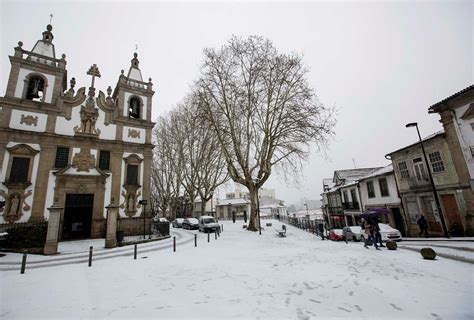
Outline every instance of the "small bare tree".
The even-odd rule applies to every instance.
[[[180,124],[177,130],[176,136],[181,136],[183,142],[180,149],[180,155],[183,166],[183,186],[189,198],[194,201],[198,194],[201,201],[201,214],[205,212],[206,203],[211,199],[214,190],[229,179],[227,173],[225,160],[220,150],[214,130],[206,125],[198,115],[197,109],[199,101],[196,96],[188,95],[174,112]]]
[[[270,41],[253,35],[247,39],[233,37],[221,50],[209,49],[204,50],[205,57],[200,78],[196,85],[196,93],[199,98],[199,114],[215,132],[220,149],[225,159],[228,172],[233,181],[247,187],[251,197],[251,214],[248,229],[256,232],[259,227],[257,217],[257,193],[271,175],[273,167],[278,166],[284,171],[300,171],[302,161],[307,159],[311,145],[315,145],[319,148],[326,146],[329,138],[333,133],[335,122],[332,110],[319,103],[316,96],[307,79],[308,70],[304,67],[301,56],[294,54],[287,55],[279,53]]]

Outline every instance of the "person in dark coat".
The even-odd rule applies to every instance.
[[[379,250],[375,237],[375,230],[372,221],[366,220],[364,219],[361,226],[362,230],[365,230],[365,234],[367,235],[367,239],[365,239],[364,243],[364,247],[367,248],[368,248],[368,241],[372,241],[373,244],[376,249]]]
[[[380,228],[378,224],[378,218],[374,218],[372,224],[373,224],[374,232],[375,243],[379,243],[380,248],[381,247],[386,247],[383,245],[382,238],[380,231]]]
[[[418,220],[417,219],[417,224],[418,224],[420,229],[419,236],[420,237],[421,237],[423,233],[427,239],[428,237],[428,225],[427,221],[423,215],[422,214]]]

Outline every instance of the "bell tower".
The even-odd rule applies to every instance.
[[[125,120],[130,120],[130,124],[138,124],[151,121],[151,117],[152,97],[154,93],[152,89],[151,77],[148,82],[144,82],[142,76],[139,66],[138,54],[135,52],[126,77],[123,69],[114,92],[113,97],[117,102],[117,106],[120,113],[120,117]]]
[[[14,55],[9,57],[11,64],[11,69],[6,92],[5,97],[21,99],[26,104],[30,106],[31,102],[50,104],[55,104],[57,100],[66,89],[67,76],[65,55],[63,54],[60,59],[56,59],[55,48],[52,42],[54,38],[52,31],[52,25],[48,24],[42,35],[42,39],[38,40],[31,51],[24,50],[21,40],[15,48]]]

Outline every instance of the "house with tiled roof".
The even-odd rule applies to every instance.
[[[461,215],[461,219],[463,219],[464,227],[474,233],[474,85],[471,85],[466,88],[436,103],[429,107],[429,113],[438,113],[446,135],[448,145],[459,181],[460,186],[459,193],[464,200],[466,208],[465,216]]]
[[[406,232],[408,236],[417,236],[420,231],[416,221],[421,214],[428,220],[428,234],[443,236],[443,232],[440,213],[444,215],[448,230],[453,228],[458,229],[460,233],[464,234],[465,226],[465,218],[467,210],[467,204],[463,196],[462,177],[459,176],[451,153],[450,144],[444,131],[440,131],[422,139],[427,158],[428,165],[425,161],[422,148],[419,142],[403,147],[386,155],[392,162],[400,197],[405,210]],[[434,184],[438,194],[442,212],[439,211],[430,181],[428,169],[432,174]]]

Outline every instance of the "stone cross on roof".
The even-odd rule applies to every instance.
[[[91,75],[92,76],[92,80],[91,87],[94,88],[95,77],[101,77],[100,71],[99,70],[96,64],[93,64],[89,69],[87,72],[87,75]]]

